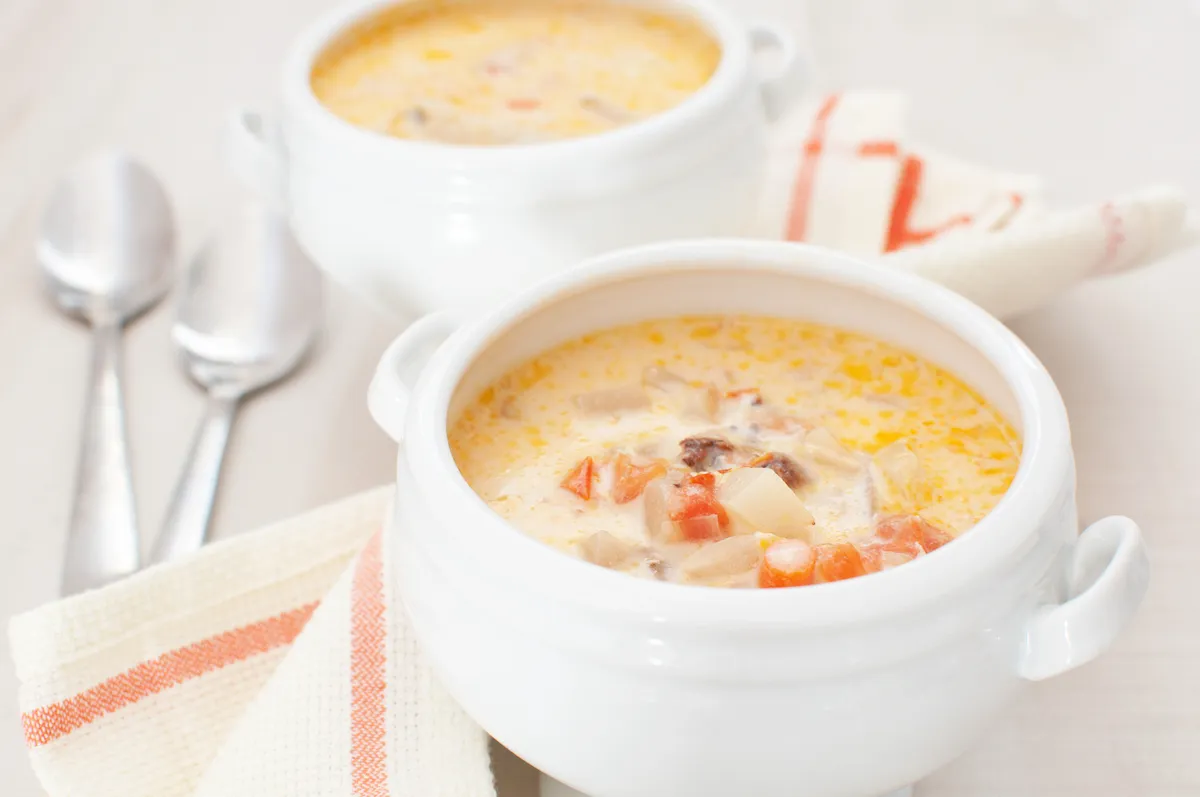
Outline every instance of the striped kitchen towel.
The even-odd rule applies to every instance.
[[[391,492],[381,488],[290,521],[211,546],[185,561],[155,567],[103,589],[68,598],[13,619],[10,628],[25,732],[34,768],[50,797],[489,797],[494,794],[484,734],[442,691],[423,662],[392,591],[389,542],[379,533]],[[1184,200],[1172,189],[1156,188],[1069,211],[1047,209],[1038,179],[986,170],[913,145],[904,139],[904,101],[894,94],[851,93],[822,98],[780,125],[767,192],[763,234],[831,246],[931,277],[958,290],[1000,316],[1034,308],[1081,279],[1146,265],[1188,241]]]
[[[19,680],[24,729],[34,769],[49,795],[92,797],[251,797],[312,795],[486,797],[494,794],[485,735],[434,682],[415,648],[403,614],[391,596],[388,542],[379,531],[391,492],[384,487],[278,525],[213,545],[183,561],[154,567],[101,590],[74,596],[13,619],[9,631]]]
[[[999,317],[1013,317],[1041,306],[1080,281],[1146,266],[1200,239],[1200,220],[1188,216],[1185,198],[1178,190],[1164,186],[1152,187],[1072,209],[1053,209],[1046,204],[1042,181],[1034,176],[999,172],[953,158],[905,139],[906,98],[894,93],[852,92],[819,98],[780,123],[774,138],[772,164],[764,194],[762,236],[819,244],[909,271],[948,285]]]

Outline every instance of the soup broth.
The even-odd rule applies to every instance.
[[[785,587],[840,580],[894,567],[929,553],[967,531],[995,506],[1013,479],[1022,453],[1016,431],[985,400],[947,371],[905,350],[863,335],[799,321],[764,317],[690,317],[647,322],[598,332],[556,347],[494,381],[454,419],[448,435],[455,460],[468,484],[507,522],[543,542],[597,564],[646,578],[710,586]]]
[[[310,78],[315,96],[336,115],[356,126],[395,137],[470,145],[531,143],[589,135],[621,127],[674,107],[706,83],[720,60],[719,46],[700,26],[689,20],[632,5],[598,0],[447,0],[399,5],[345,36],[318,59]]]

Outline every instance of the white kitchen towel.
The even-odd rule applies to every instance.
[[[379,489],[260,531],[211,546],[189,559],[155,567],[104,589],[71,597],[13,619],[9,626],[26,738],[35,770],[50,797],[430,797],[489,797],[494,794],[484,734],[442,691],[423,662],[393,594],[390,545],[380,532],[391,490]],[[1081,279],[1147,265],[1188,241],[1183,198],[1168,188],[1150,189],[1073,210],[1048,210],[1036,178],[998,173],[913,146],[904,140],[904,101],[894,94],[851,93],[822,98],[779,126],[766,196],[763,234],[832,246],[937,279],[1003,316],[1030,310]]]
[[[436,684],[414,647],[403,613],[391,597],[389,547],[380,530],[391,490],[382,487],[287,522],[211,546],[184,561],[157,566],[104,589],[73,596],[12,620],[9,631],[21,690],[22,720],[34,768],[48,794],[88,797],[206,795],[213,797],[327,795],[485,797],[493,794],[485,735]]]
[[[783,121],[776,132],[764,202],[763,235],[831,247],[922,275],[955,289],[999,317],[1011,317],[1037,308],[1078,282],[1151,264],[1200,237],[1197,220],[1188,218],[1184,195],[1166,186],[1150,187],[1077,208],[1057,210],[1047,207],[1040,178],[989,170],[905,141],[906,98],[892,93],[852,92],[819,98]]]

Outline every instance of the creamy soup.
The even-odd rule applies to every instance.
[[[457,464],[470,486],[503,518],[535,538],[594,563],[648,578],[713,586],[782,587],[841,580],[896,566],[933,551],[976,524],[1005,493],[1018,467],[1021,445],[1013,429],[987,402],[951,374],[911,353],[866,336],[797,321],[759,317],[695,317],[656,321],[598,332],[560,346],[515,369],[484,389],[451,425],[450,444]]]
[[[594,134],[626,125],[673,107],[705,84],[721,59],[718,44],[692,21],[629,5],[592,0],[447,0],[400,5],[347,35],[319,58],[310,77],[316,97],[332,112],[356,126],[402,138],[475,145],[529,143]]]

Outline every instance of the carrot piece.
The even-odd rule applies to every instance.
[[[519,111],[528,111],[535,110],[541,106],[541,101],[535,98],[512,98],[505,103],[510,110]]]
[[[922,545],[927,553],[931,552],[952,541],[953,537],[948,534],[937,527],[923,521],[922,536]]]
[[[818,583],[843,580],[861,576],[867,573],[860,554],[856,547],[849,543],[817,545],[814,551],[816,556],[815,579]]]
[[[713,514],[704,514],[679,519],[678,525],[681,536],[687,541],[696,541],[715,540],[723,537],[722,525],[717,515]]]
[[[906,553],[914,556],[934,551],[954,539],[950,535],[916,515],[897,515],[881,519],[876,525],[875,535],[882,541],[883,549],[900,553]]]
[[[802,540],[788,539],[772,543],[766,550],[758,572],[758,586],[764,588],[773,588],[803,586],[813,584],[816,558],[813,548]]]
[[[752,397],[751,402],[752,405],[761,405],[763,401],[760,389],[756,387],[750,387],[726,391],[724,395],[725,399],[733,399],[748,395]]]
[[[715,475],[708,472],[690,475],[679,488],[674,498],[670,519],[674,521],[683,521],[700,516],[709,515],[715,516],[721,530],[726,529],[729,523],[728,514],[715,496]]]
[[[863,548],[859,549],[860,557],[864,569],[868,574],[879,572],[883,569],[882,549],[876,545],[870,545]]]
[[[586,501],[591,499],[594,474],[594,459],[589,456],[580,461],[574,469],[565,477],[560,486]]]
[[[655,478],[665,475],[667,468],[667,463],[662,460],[656,460],[647,465],[637,465],[626,455],[622,453],[616,455],[613,465],[614,469],[614,480],[612,490],[612,500],[618,504],[628,503],[640,496],[649,482]]]

